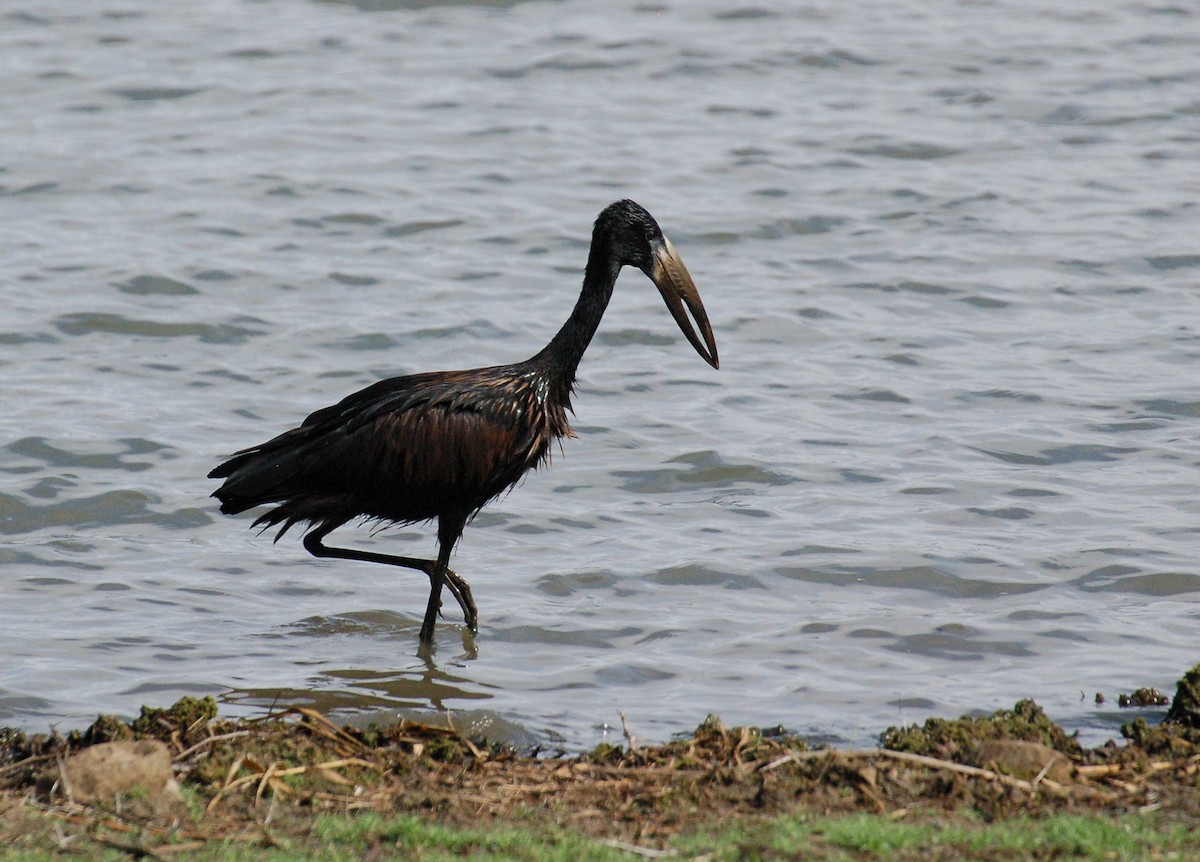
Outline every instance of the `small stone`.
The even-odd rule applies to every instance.
[[[71,797],[79,803],[110,802],[119,796],[128,796],[137,788],[153,796],[166,794],[178,797],[178,788],[173,779],[170,752],[164,743],[152,740],[108,742],[91,746],[68,757],[63,765],[64,776],[59,776],[59,791],[65,795],[69,785]]]
[[[1033,780],[1050,764],[1044,776],[1056,782],[1065,783],[1071,781],[1072,767],[1067,757],[1054,749],[1040,743],[1012,740],[993,740],[980,744],[974,751],[973,761],[976,766],[992,769],[1015,778]]]

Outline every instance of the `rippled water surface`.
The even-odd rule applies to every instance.
[[[0,241],[4,245],[0,425],[0,721],[35,729],[211,692],[233,713],[293,702],[377,720],[403,710],[471,715],[494,734],[573,749],[602,740],[623,711],[641,738],[664,738],[718,712],[727,722],[776,724],[832,741],[867,742],[887,724],[1004,706],[1031,695],[1069,726],[1102,738],[1123,718],[1091,696],[1171,682],[1200,657],[1200,377],[1200,85],[1194,4],[1165,2],[639,3],[217,2],[7,4],[0,19]],[[414,649],[427,589],[420,573],[309,557],[292,534],[278,544],[217,513],[206,474],[221,458],[386,375],[525,359],[549,339],[574,303],[595,212],[625,195],[646,204],[682,253],[704,296],[721,350],[722,370],[712,372],[682,339],[647,279],[628,270],[581,370],[575,441],[469,527],[453,563],[474,584],[482,630],[468,639],[451,602],[430,661]],[[432,530],[341,531],[343,545],[431,556]]]

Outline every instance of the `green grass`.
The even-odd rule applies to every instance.
[[[566,832],[544,833],[533,829],[507,826],[482,829],[455,829],[429,823],[412,815],[385,817],[374,813],[351,818],[321,815],[314,822],[313,836],[329,848],[354,848],[359,855],[364,848],[385,846],[403,850],[402,857],[423,860],[460,859],[499,860],[550,860],[598,862],[629,858],[604,845],[580,835]]]
[[[965,816],[939,817],[913,815],[914,822],[862,814],[822,818],[788,817],[742,821],[679,837],[671,846],[681,859],[700,857],[711,860],[792,860],[818,862],[925,862],[929,860],[965,860],[969,862],[1033,862],[1037,860],[1078,860],[1082,862],[1135,862],[1139,860],[1188,860],[1200,858],[1200,830],[1148,816],[1113,817],[1061,815],[1045,818],[1021,818],[986,824]],[[579,862],[629,862],[640,857],[581,835],[549,826],[493,826],[475,829],[457,829],[437,825],[411,815],[319,815],[310,820],[278,825],[278,847],[265,847],[237,842],[211,842],[201,849],[170,854],[170,858],[206,862],[353,862],[363,859],[398,859],[437,862],[444,860],[513,860]],[[63,860],[129,860],[131,853],[92,843],[82,836],[63,848],[48,834],[32,847],[0,849],[0,862],[47,862]]]
[[[986,824],[961,816],[947,820],[897,821],[885,816],[859,814],[839,817],[813,819],[781,817],[747,829],[721,831],[677,842],[684,855],[712,854],[712,860],[755,859],[790,859],[820,862],[925,862],[929,860],[983,860],[1001,862],[1031,862],[1035,860],[1079,860],[1083,862],[1134,862],[1138,860],[1200,859],[1200,830],[1147,817],[1127,816],[1118,817],[1059,815],[1047,818],[1019,818]]]

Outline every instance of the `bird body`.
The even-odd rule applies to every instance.
[[[468,583],[448,568],[448,558],[466,523],[489,502],[549,458],[553,441],[572,434],[568,419],[576,370],[607,306],[620,269],[627,264],[637,265],[653,279],[688,340],[714,368],[718,365],[715,342],[702,303],[688,272],[650,214],[632,201],[618,201],[602,211],[595,225],[582,291],[569,319],[545,348],[524,362],[466,370],[416,374],[380,381],[308,416],[300,425],[264,443],[239,452],[208,474],[226,480],[214,494],[221,502],[221,513],[235,514],[260,505],[275,506],[255,519],[254,526],[280,526],[276,541],[297,523],[306,523],[305,548],[316,556],[368,561],[421,569],[430,577],[431,591],[420,636],[422,643],[431,642],[443,582],[461,605],[469,629],[476,630],[477,614]],[[438,519],[439,556],[436,561],[325,546],[323,539],[329,532],[358,517],[403,525]],[[684,309],[684,303],[701,330],[698,336]]]
[[[219,469],[230,478],[222,488],[222,513],[234,514],[264,503],[280,503],[255,521],[255,527],[282,524],[277,539],[297,522],[340,524],[359,516],[402,524],[427,521],[451,510],[468,518],[546,459],[553,440],[571,434],[565,404],[549,397],[549,388],[539,370],[520,363],[472,370],[418,374],[381,381],[307,417],[300,426],[234,457]]]

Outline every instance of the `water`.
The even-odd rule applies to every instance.
[[[642,739],[662,739],[718,712],[727,722],[776,724],[834,742],[867,743],[886,725],[1003,706],[1030,695],[1089,740],[1116,734],[1115,693],[1173,681],[1197,659],[1200,298],[1197,12],[1187,3],[908,2],[766,6],[717,4],[219,2],[7,5],[0,26],[0,240],[5,250],[0,338],[0,547],[5,601],[0,612],[0,721],[38,730],[210,692],[232,713],[258,713],[272,704],[312,704],[348,721],[449,711],[493,733],[575,750],[620,733],[618,710]],[[451,603],[430,662],[414,651],[427,589],[420,574],[308,557],[293,536],[277,544],[216,513],[205,474],[233,450],[262,441],[360,386],[397,373],[507,362],[529,356],[552,335],[574,302],[594,213],[626,195],[656,214],[696,278],[715,326],[723,367],[712,372],[680,336],[648,281],[627,271],[581,371],[576,441],[469,527],[453,564],[475,586],[482,631],[470,642]],[[341,533],[342,544],[406,554],[433,554],[428,530]]]

